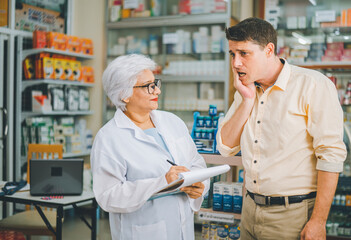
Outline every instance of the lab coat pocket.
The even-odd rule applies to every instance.
[[[133,240],[143,240],[147,239],[158,240],[167,240],[167,234],[166,225],[164,221],[160,221],[158,222],[153,224],[145,225],[133,225],[132,229],[133,231],[132,236],[133,234]]]

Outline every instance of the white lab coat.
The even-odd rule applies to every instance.
[[[91,160],[93,176],[93,190],[97,201],[101,208],[110,213],[110,227],[113,240],[134,240],[156,240],[190,240],[194,239],[193,211],[199,211],[203,197],[193,200],[184,193],[160,198],[148,201],[149,197],[156,191],[167,184],[165,176],[171,166],[166,160],[171,159],[168,152],[158,145],[154,138],[148,135],[131,121],[119,108],[112,119],[100,129],[95,138],[91,154]],[[151,112],[151,119],[164,140],[176,164],[192,170],[206,167],[204,160],[197,151],[196,147],[189,134],[186,126],[183,121],[172,113],[155,110]],[[209,180],[204,182],[205,186],[204,194],[209,190]]]

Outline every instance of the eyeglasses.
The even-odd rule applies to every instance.
[[[155,88],[158,87],[160,90],[161,86],[161,79],[155,79],[155,81],[147,84],[145,85],[139,86],[135,86],[132,88],[147,88],[149,94],[153,94],[155,92]]]

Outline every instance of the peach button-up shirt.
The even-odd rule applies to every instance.
[[[219,128],[217,139],[218,149],[223,156],[233,156],[241,150],[243,166],[246,172],[245,179],[245,188],[251,192],[269,196],[285,196],[306,194],[317,190],[317,170],[332,172],[341,172],[347,152],[343,140],[343,112],[339,102],[336,89],[332,81],[319,72],[291,65],[284,59],[284,66],[275,84],[264,91],[260,87],[256,87],[256,99],[251,113],[244,127],[240,140],[240,145],[230,148],[222,143],[221,134],[221,128],[232,116],[243,99],[239,93],[235,92],[234,101]]]

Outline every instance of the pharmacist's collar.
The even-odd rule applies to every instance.
[[[140,128],[136,126],[130,118],[125,115],[123,111],[122,111],[119,107],[115,113],[114,119],[117,126],[117,127],[122,128],[129,128],[134,129],[138,129]],[[158,124],[158,120],[156,115],[157,111],[154,110],[150,112],[150,116],[152,120],[156,127]]]

